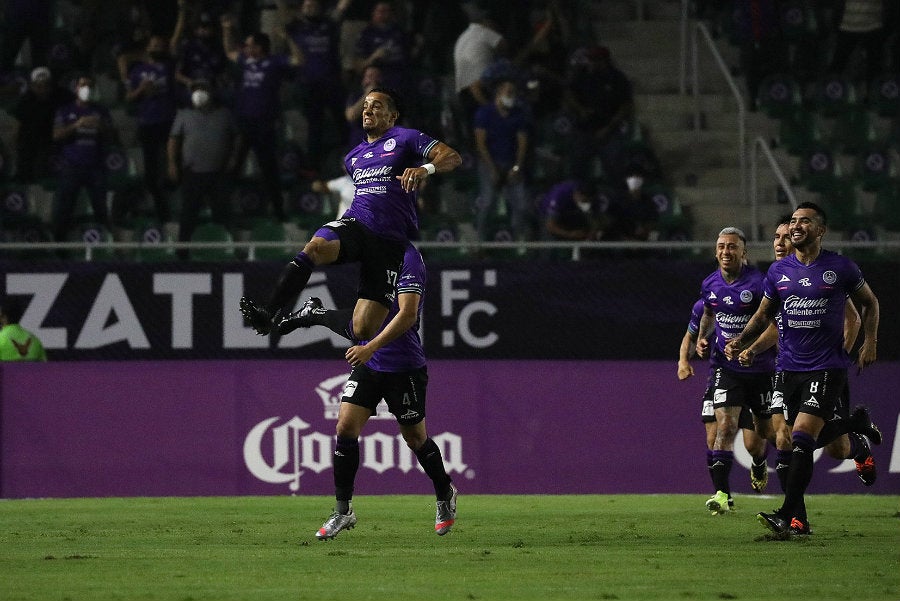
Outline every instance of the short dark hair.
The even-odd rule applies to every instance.
[[[790,213],[786,213],[788,214],[785,214],[780,217],[776,227],[778,226],[785,225],[789,225],[791,220],[792,216]]]
[[[403,114],[403,101],[398,91],[389,87],[375,87],[368,93],[379,93],[388,97],[389,99],[389,103],[388,108],[393,111],[398,113],[398,121],[400,115]]]
[[[809,201],[799,203],[795,210],[806,209],[812,210],[817,213],[821,220],[823,225],[827,225],[827,216],[824,210],[821,206],[813,202]]]
[[[13,297],[5,296],[7,297],[0,297],[0,314],[4,315],[9,323],[14,324],[19,323],[24,311],[22,304],[19,300]]]

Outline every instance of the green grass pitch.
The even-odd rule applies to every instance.
[[[815,495],[808,499],[813,536],[787,541],[770,540],[754,513],[774,509],[781,497],[737,496],[735,513],[713,517],[704,510],[704,495],[467,496],[462,490],[455,529],[443,538],[433,534],[434,498],[423,496],[358,496],[354,503],[360,524],[329,542],[318,542],[313,535],[329,513],[333,501],[325,497],[123,498],[0,501],[0,597],[3,601],[158,600],[172,601],[229,600],[541,600],[556,599],[687,600],[726,599],[767,600],[804,599],[854,601],[900,599],[900,498],[871,495]]]

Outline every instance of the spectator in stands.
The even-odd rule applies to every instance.
[[[170,221],[170,207],[164,180],[166,147],[176,110],[174,65],[169,54],[166,38],[154,34],[148,41],[143,60],[133,65],[128,74],[126,101],[135,104],[137,127],[137,135],[141,145],[143,160],[143,182],[153,201],[157,219],[162,223]]]
[[[587,241],[600,239],[608,222],[608,217],[597,202],[594,187],[589,180],[581,179],[565,180],[552,186],[542,199],[540,208],[541,220],[541,239],[551,241],[557,240],[566,241]]]
[[[371,65],[363,69],[360,82],[356,89],[350,91],[346,102],[344,116],[348,129],[347,150],[352,149],[366,138],[362,125],[362,108],[366,97],[371,90],[383,85],[382,73],[380,67]]]
[[[470,19],[469,25],[457,39],[454,45],[454,72],[455,88],[462,118],[461,128],[467,137],[470,130],[477,107],[491,104],[490,91],[485,89],[481,80],[482,75],[489,65],[507,53],[508,45],[485,9],[469,4],[466,9]]]
[[[865,49],[866,65],[863,75],[867,84],[883,72],[885,31],[884,27],[885,5],[889,3],[882,0],[844,0],[843,5],[843,13],[838,27],[833,55],[829,70],[835,73],[843,73],[854,50],[858,47]]]
[[[7,296],[0,298],[0,361],[47,361],[46,352],[39,338],[31,332],[22,327],[19,323],[24,311],[19,300]]]
[[[468,24],[468,20],[459,1],[448,2],[444,0],[419,0],[410,4],[412,28],[415,38],[414,47],[421,49],[415,59],[418,66],[435,75],[453,75],[453,45]]]
[[[307,124],[307,150],[315,168],[322,169],[324,158],[337,149],[344,150],[342,145],[347,135],[347,126],[342,109],[346,94],[342,82],[341,58],[339,53],[340,33],[337,23],[325,15],[322,0],[303,0],[296,11],[289,10],[285,0],[278,1],[287,34],[299,48],[302,59],[298,71],[298,85],[295,93],[302,97],[303,109]],[[325,125],[326,115],[330,117],[338,134],[326,136]]]
[[[285,38],[292,55],[272,54],[269,36],[261,32],[252,33],[245,38],[243,49],[237,47],[235,37],[235,23],[233,17],[227,14],[222,16],[223,42],[226,55],[242,70],[242,78],[237,88],[234,110],[241,137],[235,169],[241,169],[249,150],[253,151],[261,172],[263,193],[272,207],[275,218],[284,222],[285,216],[281,191],[280,172],[276,151],[279,144],[277,130],[281,113],[280,94],[283,80],[293,75],[293,68],[301,63],[299,50],[290,38]]]
[[[515,61],[526,74],[528,100],[534,111],[535,120],[539,120],[557,111],[561,106],[565,76],[564,66],[568,57],[574,49],[568,46],[574,35],[571,21],[564,5],[558,0],[550,0],[534,27],[532,36],[527,43],[517,54]]]
[[[768,75],[782,72],[785,68],[787,56],[787,46],[781,30],[777,0],[735,0],[734,5],[734,17],[736,25],[736,35],[740,48],[740,62],[747,90],[748,106],[751,110],[755,110],[760,83]]]
[[[26,40],[30,44],[31,65],[36,66],[48,64],[53,12],[51,0],[7,0],[3,7],[3,16],[0,27],[0,74],[6,74],[13,70],[16,60]]]
[[[572,176],[595,175],[593,162],[596,156],[601,162],[604,175],[610,182],[624,178],[624,146],[634,115],[634,103],[631,83],[623,72],[613,65],[608,48],[601,46],[589,46],[578,49],[572,56],[564,92],[564,106],[574,119],[570,141],[568,161]]]
[[[72,223],[72,218],[79,192],[84,188],[90,200],[94,221],[109,228],[106,199],[107,189],[107,172],[105,158],[109,141],[116,141],[116,132],[108,110],[103,106],[92,101],[94,78],[89,75],[82,75],[75,80],[75,101],[61,107],[57,112],[54,120],[53,139],[59,146],[62,163],[58,178],[53,219],[54,236],[57,241],[65,241]]]
[[[127,88],[130,70],[134,65],[143,60],[151,33],[150,17],[143,2],[132,0],[130,4],[130,8],[127,12],[127,21],[121,22],[116,30],[119,37],[114,46],[114,53],[116,57],[116,65],[119,78],[123,86]]]
[[[344,212],[349,209],[355,195],[356,188],[351,177],[345,173],[344,175],[327,181],[321,180],[316,180],[312,182],[311,189],[318,194],[323,194],[336,195],[338,198],[338,205],[335,216],[338,219],[343,216]]]
[[[175,76],[180,85],[180,104],[189,106],[192,85],[195,80],[203,80],[221,90],[225,83],[227,58],[224,54],[211,13],[204,11],[195,16],[189,13],[187,1],[183,0],[179,4],[178,19],[169,45],[171,54],[176,58],[176,67]],[[186,37],[183,32],[188,25],[192,26],[190,32]]]
[[[481,240],[487,240],[491,216],[496,214],[498,198],[503,195],[511,221],[511,227],[518,239],[526,239],[526,229],[530,219],[525,179],[526,158],[529,150],[530,115],[520,102],[516,82],[507,78],[498,84],[491,104],[479,107],[475,115],[474,137],[479,158],[478,168],[479,186],[479,195],[476,201],[476,229]]]
[[[409,72],[412,64],[412,38],[397,20],[394,4],[388,1],[379,1],[374,6],[369,24],[361,31],[355,47],[354,69],[356,73],[361,73],[366,66],[375,65],[381,68],[384,85],[395,89],[406,97],[411,81]]]
[[[613,221],[609,230],[604,236],[604,240],[645,241],[649,239],[659,220],[659,213],[652,199],[645,191],[645,174],[643,168],[638,165],[631,165],[626,171],[624,186],[619,186],[618,192],[609,209]]]
[[[228,226],[230,221],[230,193],[227,174],[234,159],[235,144],[238,133],[232,113],[217,101],[211,83],[198,79],[193,82],[191,88],[192,107],[178,110],[168,141],[168,171],[171,181],[180,183],[182,199],[178,238],[180,242],[189,241],[197,225],[199,212],[204,201],[211,208],[212,220]],[[181,258],[187,258],[187,250],[179,251]]]
[[[15,180],[22,183],[33,183],[39,179],[48,177],[51,172],[50,158],[53,152],[53,125],[56,112],[60,107],[73,101],[74,97],[71,91],[56,85],[48,67],[38,67],[31,71],[29,87],[10,114],[18,121],[14,134],[14,145],[16,153],[16,171]]]

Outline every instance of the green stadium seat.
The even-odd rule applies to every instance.
[[[757,107],[770,118],[781,119],[790,115],[802,106],[802,94],[799,82],[790,74],[773,74],[764,78],[760,83],[757,95]]]
[[[820,76],[815,83],[812,99],[813,104],[817,112],[826,117],[835,117],[849,110],[857,105],[857,92],[856,87],[852,80],[840,74],[832,74]]]
[[[870,108],[880,117],[897,119],[900,115],[900,75],[892,74],[886,74],[874,79],[870,85],[869,89],[868,102]]]
[[[859,209],[857,195],[853,181],[845,178],[834,178],[828,187],[820,191],[818,202],[826,212],[829,228],[834,230],[847,231],[859,227],[863,221],[863,217]]]
[[[872,212],[874,221],[886,230],[892,232],[900,232],[900,186],[886,186],[879,189],[876,193]]]
[[[251,226],[249,240],[256,242],[284,242],[284,246],[272,247],[255,247],[254,256],[256,260],[277,260],[288,261],[294,253],[293,245],[287,240],[284,227],[280,222],[264,217],[253,219]]]
[[[875,131],[869,111],[860,106],[852,106],[835,116],[829,139],[829,145],[834,149],[846,155],[852,155],[858,153],[864,147],[872,143],[875,139]]]
[[[229,230],[224,225],[213,222],[201,223],[196,229],[191,236],[191,242],[222,242],[233,243],[233,237]],[[232,246],[224,246],[220,248],[190,248],[190,258],[194,261],[227,261],[236,259],[235,250]]]
[[[890,186],[896,187],[900,185],[897,178],[897,167],[890,149],[886,144],[875,143],[861,150],[857,156],[854,175],[861,188],[868,192],[875,192],[883,187]]]
[[[135,260],[145,262],[172,261],[177,257],[174,250],[165,244],[170,240],[165,230],[159,222],[153,219],[143,218],[137,220],[133,226],[133,241],[139,242],[143,245],[136,249],[133,255]]]

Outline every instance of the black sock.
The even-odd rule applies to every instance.
[[[338,437],[333,458],[333,472],[335,487],[336,511],[344,514],[349,513],[351,500],[353,496],[355,476],[359,466],[359,444],[358,439]]]
[[[714,456],[712,450],[707,449],[706,454],[706,462],[708,471],[712,482],[715,488],[715,480],[713,476],[713,472]]]
[[[425,442],[418,450],[414,451],[418,461],[433,483],[437,500],[446,500],[450,495],[450,487],[451,479],[445,470],[440,450],[434,441],[429,437]]]
[[[733,463],[734,454],[733,451],[715,450],[713,453],[713,464],[710,469],[712,474],[713,483],[717,491],[722,491],[730,495],[730,473]]]
[[[325,326],[330,330],[352,342],[356,341],[351,332],[353,309],[329,309],[318,313],[312,312],[303,319],[310,324]]]
[[[294,261],[287,264],[280,275],[272,292],[266,307],[273,317],[279,312],[283,311],[298,295],[306,285],[311,275],[313,266],[311,261],[301,252]],[[301,261],[300,255],[304,255]]]
[[[819,448],[823,447],[830,443],[849,431],[849,424],[848,420],[836,419],[826,422],[819,434],[816,441]]]
[[[783,493],[787,491],[787,475],[789,471],[793,450],[777,450],[776,461],[777,461],[775,470]]]
[[[870,448],[861,434],[854,432],[849,432],[848,436],[850,443],[850,448],[847,459],[851,458],[862,463],[870,454]]]
[[[813,474],[813,453],[816,447],[816,441],[810,436],[803,432],[793,432],[792,437],[794,444],[790,467],[787,477],[785,497],[782,507],[779,512],[782,517],[788,520],[796,516],[797,510],[804,507],[804,496]]]

